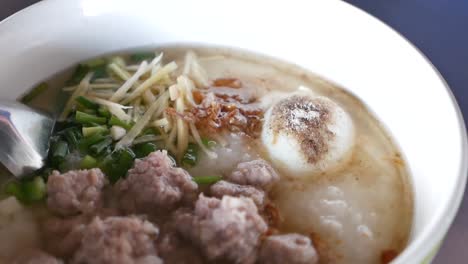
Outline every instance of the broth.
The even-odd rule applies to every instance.
[[[226,57],[222,64],[216,61],[205,62],[204,66],[214,77],[229,76],[238,76],[243,80],[248,80],[255,87],[264,87],[265,91],[283,91],[292,92],[300,86],[310,87],[317,94],[326,96],[339,103],[351,115],[356,128],[357,141],[349,163],[337,171],[325,172],[317,178],[294,179],[283,172],[283,179],[276,187],[273,194],[284,222],[281,227],[289,231],[314,234],[316,240],[325,253],[321,255],[323,263],[379,263],[390,251],[399,252],[404,249],[410,234],[412,219],[412,199],[408,173],[398,149],[380,123],[356,97],[343,89],[295,66],[275,61],[267,61],[252,55],[228,51],[221,54]],[[233,148],[240,154],[231,154],[230,157],[239,156],[238,160],[230,159],[227,165],[231,170],[236,163],[253,157],[266,155],[260,143],[250,143],[256,151],[246,157],[241,155],[246,150]],[[212,167],[209,163],[207,168]]]
[[[214,47],[170,46],[157,49],[164,52],[164,60],[183,65],[185,52],[190,49],[196,52],[200,58],[199,62],[207,72],[210,80],[222,78],[236,78],[248,89],[249,95],[260,99],[257,105],[271,105],[282,96],[296,91],[299,86],[309,87],[314,96],[324,96],[336,103],[349,115],[354,125],[355,136],[352,150],[339,166],[299,178],[280,163],[270,162],[280,175],[280,179],[269,192],[269,199],[277,214],[273,228],[275,233],[299,233],[311,238],[319,257],[319,263],[387,263],[403,250],[407,243],[410,235],[413,213],[413,204],[410,177],[396,145],[380,123],[358,98],[345,90],[294,65],[246,52]],[[236,168],[237,164],[260,158],[269,161],[273,160],[259,136],[247,136],[230,131],[223,131],[214,135],[210,134],[217,143],[211,150],[217,155],[218,159],[212,159],[207,155],[201,155],[196,165],[185,169],[193,176],[220,175],[225,177]],[[30,104],[36,107],[49,110],[54,103],[64,80],[70,76],[70,71],[65,71],[48,81],[51,86],[47,92],[34,99]],[[21,213],[35,212],[38,223],[50,217],[49,211],[40,204],[25,207]],[[40,248],[44,241],[36,241],[37,236],[32,235],[31,242]],[[119,203],[111,194],[111,204]],[[3,235],[0,244],[9,243]],[[6,227],[12,224],[4,220]],[[0,216],[3,209],[0,204]],[[8,251],[1,256],[8,256]],[[16,250],[8,249],[10,253]]]

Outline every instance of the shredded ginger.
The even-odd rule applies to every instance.
[[[75,99],[80,96],[84,96],[108,110],[110,114],[126,123],[128,127],[113,126],[110,131],[113,139],[117,141],[115,149],[127,147],[140,143],[161,141],[165,144],[165,148],[171,152],[180,160],[184,155],[190,141],[194,141],[211,159],[217,156],[204,146],[198,131],[193,122],[189,118],[185,118],[197,104],[192,94],[198,90],[206,88],[209,84],[208,76],[200,63],[196,54],[190,51],[186,54],[184,63],[181,72],[177,71],[178,66],[173,60],[163,64],[163,53],[159,53],[150,61],[144,60],[134,65],[127,65],[123,57],[115,56],[108,60],[106,68],[110,76],[92,80],[93,74],[89,73],[75,86],[62,88],[72,94],[60,118],[65,119],[76,106]],[[156,134],[144,134],[145,129],[156,129]],[[169,109],[175,110],[175,115],[166,113]]]

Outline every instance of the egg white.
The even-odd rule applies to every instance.
[[[326,121],[326,127],[333,136],[328,139],[323,143],[327,146],[327,150],[316,162],[311,162],[308,157],[314,153],[305,153],[301,148],[301,140],[295,133],[291,133],[285,128],[278,131],[273,131],[271,124],[278,118],[272,111],[276,105],[289,97],[279,100],[266,111],[261,138],[264,145],[270,157],[277,165],[281,169],[286,170],[290,176],[301,177],[307,176],[334,169],[341,165],[345,164],[351,155],[352,150],[354,143],[355,133],[352,119],[346,111],[336,103],[326,97],[313,95],[312,93],[300,93],[300,95],[308,97],[308,102],[320,102],[327,106],[331,117]],[[306,114],[312,115],[317,113],[311,112]],[[298,95],[294,93],[289,96]]]

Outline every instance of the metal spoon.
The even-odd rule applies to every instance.
[[[49,144],[49,140],[52,134],[55,120],[45,114],[17,102],[5,101],[0,101],[0,161],[15,177],[20,178],[25,176],[43,167],[48,153]]]

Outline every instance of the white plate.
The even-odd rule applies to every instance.
[[[447,85],[427,59],[402,37],[382,23],[361,11],[343,2],[326,0],[322,1],[193,1],[173,0],[169,1],[119,0],[79,0],[73,1],[47,0],[39,3],[5,20],[0,26],[0,92],[3,98],[15,98],[27,88],[56,72],[81,60],[105,53],[129,48],[160,44],[187,42],[206,43],[241,48],[258,52],[298,64],[345,87],[361,98],[386,126],[399,144],[411,169],[415,191],[415,213],[413,233],[409,246],[394,263],[416,263],[427,260],[443,238],[457,211],[465,186],[467,167],[467,151],[466,132],[460,112]]]

